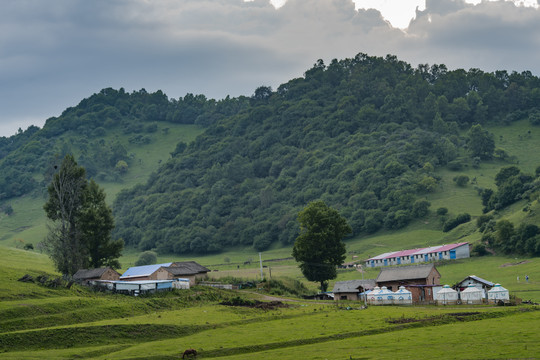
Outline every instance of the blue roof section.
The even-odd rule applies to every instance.
[[[141,266],[132,267],[128,268],[124,274],[120,277],[120,279],[128,277],[136,277],[149,276],[161,267],[168,267],[172,265],[172,262],[168,262],[170,263],[157,264]]]

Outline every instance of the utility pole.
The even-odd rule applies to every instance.
[[[259,252],[260,266],[261,277],[261,281],[265,280],[264,279],[263,274],[262,259],[261,252]]]

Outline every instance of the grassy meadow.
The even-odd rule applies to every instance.
[[[403,307],[391,306],[362,308],[355,302],[309,301],[291,298],[282,301],[283,306],[262,308],[220,305],[220,302],[241,296],[247,299],[272,294],[261,291],[231,291],[200,287],[148,296],[135,297],[98,293],[75,285],[70,288],[49,288],[36,284],[16,281],[23,274],[54,273],[46,256],[29,251],[2,247],[2,252],[8,260],[0,264],[0,330],[0,359],[178,359],[185,348],[196,348],[199,353],[198,358],[249,359],[385,359],[394,358],[399,351],[400,358],[416,358],[428,348],[430,356],[442,358],[532,358],[540,351],[537,337],[540,321],[540,307],[527,305],[508,307],[486,306],[417,306]],[[470,268],[474,265],[465,262],[457,265],[441,265],[441,273],[458,276],[461,267]],[[492,266],[502,274],[510,266],[498,267],[499,262],[507,259],[492,257],[470,261],[483,261],[485,267]],[[532,270],[540,268],[537,261],[519,265]],[[528,286],[539,291],[540,283],[533,280]],[[355,273],[341,272],[340,277],[344,278]]]

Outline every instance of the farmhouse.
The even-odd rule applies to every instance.
[[[120,277],[120,280],[127,281],[154,280],[169,280],[181,278],[188,278],[190,281],[190,285],[194,285],[196,281],[206,276],[206,275],[210,270],[194,261],[189,261],[185,262],[173,262],[158,264],[141,266],[131,267]]]
[[[194,285],[198,281],[206,277],[210,270],[194,261],[190,261],[186,262],[177,262],[170,266],[163,268],[170,274],[169,279],[187,278],[190,282],[190,285]]]
[[[469,248],[469,244],[466,242],[462,243],[436,246],[425,248],[421,248],[384,253],[375,257],[367,259],[365,263],[367,267],[374,267],[409,264],[428,262],[440,260],[448,260],[466,258],[470,257]]]
[[[336,282],[333,289],[334,299],[337,300],[359,300],[360,294],[368,290],[372,290],[375,286],[375,280],[371,279],[366,280],[356,280],[342,281]]]
[[[80,269],[73,275],[73,279],[77,282],[86,285],[93,281],[100,280],[118,280],[120,276],[118,272],[113,269],[109,267],[102,267],[104,268],[88,269]]]
[[[434,291],[438,291],[440,287],[440,274],[432,263],[423,265],[406,266],[400,267],[382,268],[376,280],[376,285],[382,288],[384,286],[390,290],[397,292],[402,285],[411,292],[413,303],[434,301]]]

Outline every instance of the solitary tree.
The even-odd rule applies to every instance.
[[[112,241],[110,235],[114,225],[111,209],[105,204],[105,194],[94,181],[88,182],[85,177],[86,173],[83,167],[78,166],[72,155],[67,155],[55,174],[48,188],[49,198],[44,206],[47,216],[53,222],[49,227],[49,232],[44,242],[46,248],[58,271],[68,275],[72,275],[81,268],[92,267],[99,267],[103,265],[108,265],[116,268],[121,267],[117,260],[120,255],[124,245],[122,240]]]
[[[483,129],[481,125],[478,124],[471,127],[467,134],[468,138],[468,145],[473,157],[479,157],[482,159],[491,159],[493,155],[495,148],[495,143],[492,135],[487,131]]]
[[[304,210],[299,213],[298,218],[301,231],[294,244],[292,254],[296,261],[300,263],[300,269],[307,280],[321,283],[320,284],[321,291],[326,291],[328,286],[328,280],[336,278],[337,274],[337,266],[342,264],[345,259],[345,245],[341,240],[347,235],[353,231],[345,219],[334,209],[329,207],[322,201],[311,202]]]

